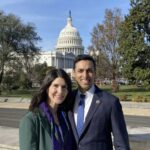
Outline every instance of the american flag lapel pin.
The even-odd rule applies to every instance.
[[[100,100],[96,100],[96,104],[100,104],[101,101]]]

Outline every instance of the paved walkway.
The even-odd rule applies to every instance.
[[[19,133],[19,129],[17,128],[4,127],[0,126],[0,150],[19,150],[19,135],[18,137]]]
[[[150,127],[138,127],[134,128],[134,127],[127,126],[128,133],[129,135],[131,150],[150,150]],[[0,150],[19,150],[19,136],[18,138],[19,129],[17,128],[4,127],[0,126]],[[140,103],[122,102],[121,101],[124,113],[124,114],[129,115],[148,116],[150,116],[150,103]],[[0,98],[0,108],[9,108],[28,109],[29,105],[29,101],[21,99],[20,99],[13,101],[12,99],[8,98]],[[7,99],[7,101],[5,102],[3,101]]]
[[[150,116],[150,103],[133,102],[121,102],[123,108],[124,114],[131,115],[146,116]],[[29,98],[13,97],[0,97],[0,107],[5,108],[19,108],[28,109],[30,101],[30,99]]]
[[[121,102],[124,114],[126,115],[130,115],[145,116],[150,116],[150,103],[144,103],[128,102]],[[29,105],[29,104],[28,100],[27,102],[11,102],[13,101],[7,102],[1,102],[0,100],[0,108],[13,108],[24,109],[28,109]]]
[[[132,128],[128,126],[128,128],[127,126],[130,142],[131,150],[150,150],[150,128],[142,127],[140,127]],[[2,127],[0,125],[0,150],[19,150],[19,140],[18,133],[19,135],[19,130],[18,128]]]

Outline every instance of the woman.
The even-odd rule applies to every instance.
[[[68,95],[71,91],[71,81],[69,77],[66,72],[61,69],[53,69],[48,73],[43,82],[37,94],[32,98],[31,103],[29,107],[29,111],[22,119],[20,123],[19,132],[19,138],[20,150],[71,150],[75,149],[74,145],[74,141],[72,135],[66,116],[65,112],[62,110],[67,109],[68,101]]]

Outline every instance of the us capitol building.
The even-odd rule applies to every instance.
[[[46,62],[48,66],[52,66],[58,68],[63,68],[67,73],[71,73],[73,66],[73,62],[76,56],[84,53],[84,48],[82,45],[82,40],[78,31],[73,25],[72,22],[71,12],[69,12],[69,16],[67,19],[67,23],[65,27],[61,30],[57,41],[56,48],[52,51],[48,52],[48,51],[43,52],[42,51],[37,63],[42,63]]]

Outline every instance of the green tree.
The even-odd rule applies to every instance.
[[[120,53],[122,57],[121,61],[122,67],[122,71],[124,76],[129,79],[133,82],[137,82],[142,81],[145,85],[145,83],[150,84],[150,4],[149,0],[131,0],[131,7],[129,15],[126,16],[124,21],[122,25],[119,43],[120,47]]]
[[[99,81],[99,79],[112,78],[111,71],[111,67],[110,67],[111,65],[108,58],[107,57],[102,51],[97,51],[97,49],[92,46],[89,46],[88,49],[90,55],[93,56],[96,61],[96,77]]]
[[[26,71],[28,75],[28,79],[30,79],[30,67],[34,59],[33,59],[36,54],[40,51],[39,47],[35,46],[35,45],[40,39],[40,38],[35,31],[35,27],[32,25],[28,23],[29,24],[23,24],[19,18],[12,14],[5,15],[3,12],[0,12],[0,57],[0,83],[1,85],[2,81],[5,70],[8,70],[10,66],[8,65],[11,64],[14,62],[17,63],[22,63],[24,71]]]
[[[19,78],[17,82],[18,82],[19,88],[24,89],[30,89],[32,86],[32,80],[28,78],[27,73],[26,73],[22,71],[21,71],[19,75]]]
[[[96,51],[99,50],[100,54],[98,57],[99,59],[99,67],[97,68],[101,68],[101,74],[105,74],[107,71],[107,76],[105,77],[108,77],[113,80],[114,80],[115,82],[119,75],[119,63],[120,55],[118,51],[119,46],[118,43],[119,36],[120,32],[120,26],[123,20],[122,13],[121,15],[121,10],[116,8],[115,10],[106,9],[105,14],[105,19],[103,23],[102,24],[98,24],[93,28],[92,37],[92,42],[89,50],[92,49]]]
[[[109,69],[111,68],[111,78],[115,80],[117,78],[119,66],[118,68],[118,64],[120,56],[118,52],[118,46],[119,30],[122,20],[123,20],[121,16],[121,11],[120,9],[116,9],[112,10],[106,9],[105,14],[105,19],[103,24],[98,24],[93,28],[92,37],[92,44],[91,46],[95,51],[98,50],[100,51],[100,55],[101,53],[105,59],[109,61]]]
[[[35,65],[32,70],[33,73],[32,73],[34,77],[33,76],[34,83],[38,84],[39,86],[41,84],[48,71],[49,71],[55,67],[49,67],[48,68],[47,63],[42,63],[44,64],[35,64]]]
[[[15,71],[14,73],[13,70],[8,70],[10,71],[5,72],[5,75],[3,79],[3,88],[6,92],[7,90],[10,91],[16,89],[18,89],[19,88],[18,81],[20,74],[18,73],[17,75]]]

